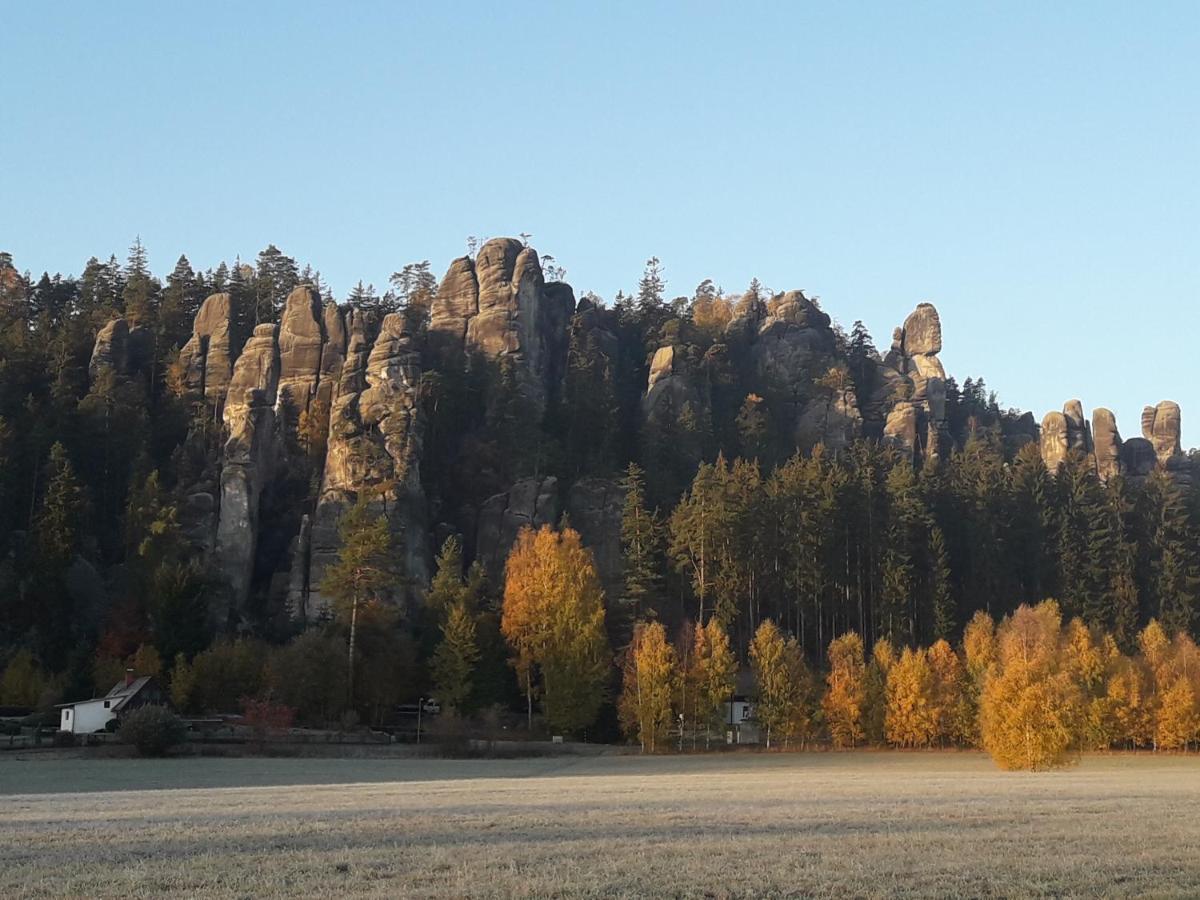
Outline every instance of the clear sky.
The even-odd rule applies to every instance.
[[[360,278],[380,286],[404,262],[429,258],[439,275],[468,237],[532,232],[534,245],[563,264],[577,292],[631,290],[648,255],[663,259],[670,293],[688,293],[706,276],[732,291],[756,276],[772,289],[804,288],[844,325],[863,318],[881,346],[915,303],[929,299],[942,311],[947,369],[959,378],[982,374],[1004,403],[1042,413],[1073,397],[1114,409],[1124,436],[1137,435],[1140,407],[1169,397],[1183,404],[1185,444],[1200,443],[1200,394],[1192,356],[1200,328],[1200,3],[546,3],[11,3],[0,14],[0,78],[4,131],[0,144],[0,244],[23,270],[78,273],[90,255],[121,254],[139,234],[160,274],[184,251],[199,269],[240,254],[249,260],[269,242],[319,269],[341,297]]]

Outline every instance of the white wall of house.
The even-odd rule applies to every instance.
[[[65,707],[61,710],[60,730],[80,734],[88,734],[103,730],[105,726],[115,715],[109,707],[112,701],[104,699],[97,699],[81,702]]]

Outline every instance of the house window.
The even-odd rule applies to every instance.
[[[104,701],[104,708],[109,710],[111,701]]]
[[[64,711],[64,715],[66,719],[69,719],[71,715],[71,710],[68,709]]]

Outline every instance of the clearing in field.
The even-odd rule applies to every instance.
[[[498,761],[237,759],[0,761],[0,896],[339,896],[418,897],[671,896],[987,896],[1142,895],[1192,897],[1200,891],[1200,760],[1193,757],[1090,756],[1077,768],[1045,774],[1001,773],[983,756],[971,753],[810,753],[666,757],[598,757]]]

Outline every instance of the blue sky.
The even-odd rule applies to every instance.
[[[1043,413],[1072,397],[1114,409],[1124,436],[1136,435],[1141,406],[1169,397],[1184,405],[1185,443],[1200,443],[1200,397],[1192,357],[1200,325],[1200,5],[1192,3],[550,4],[63,3],[7,3],[0,32],[3,109],[1,244],[22,268],[79,273],[89,255],[121,254],[139,234],[161,273],[184,251],[201,269],[239,254],[250,259],[269,242],[319,269],[341,296],[360,278],[380,285],[404,262],[428,258],[440,274],[468,237],[532,232],[534,245],[558,258],[578,292],[632,289],[648,255],[662,258],[672,293],[689,293],[704,277],[738,290],[756,276],[770,288],[805,288],[845,325],[862,317],[881,345],[916,302],[930,299],[943,314],[946,368],[956,376],[983,375],[1005,403]]]

